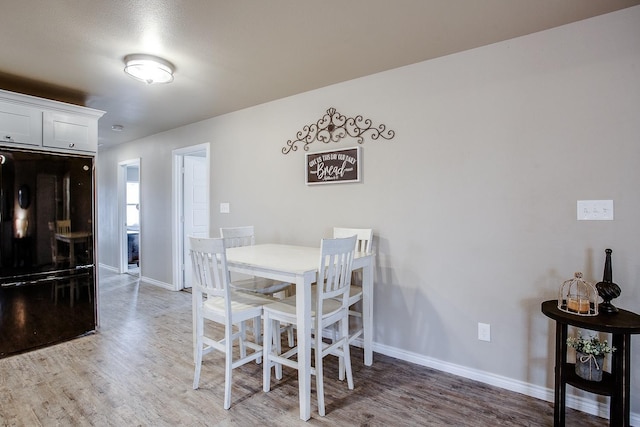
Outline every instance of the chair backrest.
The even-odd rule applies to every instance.
[[[321,239],[321,253],[319,265],[319,282],[317,287],[318,295],[318,305],[317,309],[321,310],[322,301],[331,298],[338,298],[342,297],[345,309],[348,305],[347,302],[352,274],[352,265],[356,243],[356,236],[343,238],[327,239]],[[320,279],[324,275],[324,280]]]
[[[71,230],[71,221],[69,220],[59,220],[57,221],[56,222],[56,233],[69,233]]]
[[[226,240],[226,247],[230,248],[235,247],[255,245],[255,241],[254,226],[244,226],[242,227],[230,227],[220,228],[220,236]]]
[[[220,238],[207,238],[189,237],[193,274],[192,293],[203,294],[210,296],[224,297],[229,301],[228,295],[229,291],[229,271],[227,265],[225,243],[224,239]]]
[[[333,238],[341,238],[353,236],[357,236],[357,240],[356,245],[355,252],[360,252],[369,253],[372,251],[373,229],[349,228],[344,228],[334,227],[333,232]]]

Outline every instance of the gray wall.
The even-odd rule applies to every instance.
[[[118,161],[138,157],[142,158],[142,275],[158,282],[171,283],[171,149],[208,142],[212,144],[211,181],[211,231],[221,226],[255,224],[258,241],[314,245],[335,226],[373,227],[377,241],[375,288],[375,350],[549,399],[553,383],[553,323],[540,313],[540,301],[555,298],[561,282],[580,270],[591,281],[601,280],[605,248],[613,248],[614,281],[622,287],[622,297],[613,303],[640,313],[640,225],[640,167],[640,7],[633,8],[528,36],[342,83],[211,119],[99,152],[99,243],[101,264],[115,266],[117,262],[115,180]],[[331,106],[347,116],[361,115],[396,131],[393,141],[367,139],[362,146],[364,175],[362,183],[307,187],[304,183],[304,150],[282,155],[281,149],[304,125],[313,123]],[[576,200],[614,199],[615,221],[576,221]],[[632,412],[640,412],[640,368],[632,373]],[[477,322],[491,323],[491,342],[477,341]],[[316,142],[309,147],[313,151],[358,145],[349,140],[327,145]],[[640,366],[640,341],[633,339],[633,365]],[[575,405],[593,403],[588,393],[576,392]],[[218,214],[219,202],[231,203],[231,214]]]

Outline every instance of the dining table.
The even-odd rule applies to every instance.
[[[312,328],[311,305],[312,284],[317,281],[320,256],[321,252],[320,247],[311,247],[281,244],[258,244],[227,249],[227,263],[229,270],[245,274],[296,284],[298,367],[300,419],[307,421],[310,417],[311,371],[311,332]],[[372,340],[373,318],[372,312],[373,302],[373,265],[374,253],[355,252],[352,269],[362,269],[363,305],[363,331],[364,365],[371,366],[373,362]]]

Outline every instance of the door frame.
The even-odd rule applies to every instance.
[[[118,269],[120,274],[128,273],[128,245],[126,225],[126,196],[127,168],[130,166],[138,166],[139,188],[142,189],[142,179],[141,158],[136,158],[118,162],[118,217],[119,267]],[[139,258],[140,268],[142,268],[142,264],[140,261],[141,255],[143,219],[142,213],[143,209],[142,194],[140,189],[140,221],[139,242]],[[138,274],[141,276],[141,269]]]
[[[183,264],[184,244],[183,246],[184,238],[183,234],[184,230],[183,194],[184,176],[183,171],[184,157],[195,154],[205,153],[206,174],[206,178],[208,185],[207,198],[206,202],[208,207],[209,215],[209,231],[210,229],[210,210],[211,206],[210,199],[210,142],[172,150],[172,225],[173,247],[172,256],[174,289],[177,291],[184,289],[184,274],[182,274]]]

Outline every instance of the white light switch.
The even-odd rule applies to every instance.
[[[230,213],[230,204],[228,203],[220,203],[220,213]]]
[[[486,341],[489,342],[491,341],[490,334],[490,324],[482,323],[478,323],[478,339],[482,341]]]
[[[613,200],[577,200],[577,220],[614,220],[613,204]]]

